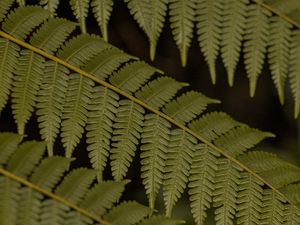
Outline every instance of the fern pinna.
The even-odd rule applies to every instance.
[[[69,167],[72,159],[59,156],[44,157],[45,147],[44,143],[34,141],[30,141],[19,144],[22,138],[20,135],[11,133],[0,133],[0,140],[0,223],[9,225],[18,224],[50,224],[54,225],[71,224],[75,224],[86,225],[91,224],[114,225],[131,225],[136,224],[150,225],[156,222],[164,224],[178,224],[182,221],[169,219],[163,216],[154,216],[146,218],[150,214],[150,209],[134,201],[124,201],[116,205],[122,194],[128,181],[102,181],[95,184],[96,171],[91,169],[82,168],[74,169],[65,174]]]
[[[228,82],[231,87],[234,82],[235,71],[242,51],[246,71],[249,82],[249,90],[250,96],[254,96],[258,79],[262,72],[264,61],[268,62],[272,78],[278,93],[280,102],[284,103],[286,81],[289,80],[290,88],[295,101],[294,114],[296,118],[300,111],[300,90],[299,86],[300,73],[296,63],[299,58],[299,37],[300,19],[299,14],[300,2],[295,0],[280,1],[276,0],[124,0],[131,14],[138,24],[148,37],[150,46],[150,58],[154,60],[157,44],[168,14],[173,37],[180,52],[181,60],[183,66],[187,65],[187,58],[195,30],[199,46],[209,67],[212,82],[216,83],[217,76],[216,71],[216,60],[220,54],[228,75]],[[94,16],[97,20],[104,40],[108,40],[107,26],[113,10],[114,0],[70,0],[70,4],[83,32],[87,32],[85,22],[88,15],[89,2]],[[60,2],[59,0],[39,0],[40,4],[54,14]]]
[[[141,177],[148,199],[151,213],[155,207],[155,200],[162,186],[166,217],[170,217],[175,206],[185,189],[188,190],[192,214],[197,224],[204,224],[208,208],[214,208],[216,224],[233,224],[235,220],[240,224],[300,224],[299,197],[299,169],[267,153],[248,151],[259,142],[273,134],[254,129],[234,120],[226,114],[221,112],[203,113],[209,104],[220,102],[194,91],[187,91],[187,84],[161,75],[160,71],[119,50],[95,35],[83,34],[74,37],[72,31],[77,28],[74,23],[54,17],[42,8],[34,6],[11,9],[12,0],[6,0],[1,2],[0,74],[1,84],[0,96],[1,110],[11,96],[11,106],[19,134],[24,135],[27,122],[34,111],[37,116],[41,137],[46,142],[48,153],[52,157],[54,141],[60,136],[67,158],[71,157],[83,135],[86,131],[87,150],[92,166],[96,171],[97,180],[101,183],[103,172],[109,159],[113,177],[118,182],[122,182],[138,149],[140,149]]]

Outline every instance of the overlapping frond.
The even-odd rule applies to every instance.
[[[209,67],[212,83],[215,84],[217,78],[215,65],[219,52],[228,74],[228,85],[233,86],[236,67],[242,51],[246,71],[249,82],[249,93],[252,98],[255,94],[257,84],[267,55],[269,66],[274,84],[278,92],[280,103],[284,103],[285,84],[286,78],[290,76],[290,87],[295,103],[295,118],[299,113],[299,72],[297,68],[298,50],[298,42],[292,33],[297,33],[300,28],[300,18],[299,14],[300,4],[297,0],[287,0],[283,1],[273,0],[230,0],[226,1],[216,0],[123,0],[127,5],[129,10],[133,17],[148,37],[150,45],[150,59],[154,59],[158,41],[168,13],[170,25],[174,39],[179,50],[182,66],[186,66],[189,48],[194,35],[193,30],[196,26],[196,34],[199,46]],[[107,27],[113,10],[114,0],[70,0],[70,5],[83,33],[86,33],[86,20],[90,7],[99,25],[104,40],[108,41],[108,31]],[[55,15],[60,0],[39,0],[40,4],[50,11],[51,16]],[[14,0],[2,0],[0,7],[0,21],[4,18],[7,11]],[[19,5],[24,6],[26,2],[25,0],[18,0]]]
[[[158,70],[119,50],[94,35],[82,34],[69,39],[74,25],[65,21],[51,18],[42,23],[28,25],[29,17],[39,18],[43,10],[37,7],[25,7],[16,10],[3,24],[6,32],[0,32],[4,48],[0,48],[0,55],[3,59],[0,70],[5,71],[3,78],[19,81],[18,85],[8,87],[1,99],[4,106],[11,95],[13,104],[20,97],[8,94],[16,88],[23,87],[24,83],[29,85],[26,90],[30,95],[21,103],[28,108],[25,117],[29,118],[36,108],[41,135],[46,142],[49,153],[53,154],[53,145],[60,131],[61,139],[67,158],[63,160],[70,162],[74,151],[86,132],[89,156],[93,169],[93,175],[78,170],[75,175],[67,176],[55,195],[63,197],[63,201],[55,198],[43,199],[43,192],[35,195],[35,188],[21,190],[26,183],[11,182],[8,177],[2,178],[5,185],[16,192],[3,194],[4,204],[0,203],[0,210],[6,205],[5,212],[16,213],[16,198],[22,199],[24,221],[34,223],[40,215],[47,219],[53,214],[53,223],[67,223],[90,224],[89,220],[79,211],[70,210],[70,205],[63,204],[66,199],[94,214],[100,212],[104,214],[120,196],[127,176],[127,172],[136,153],[140,150],[141,166],[141,178],[146,191],[150,207],[150,213],[154,212],[156,198],[161,188],[166,208],[166,215],[170,217],[173,208],[187,187],[193,216],[197,224],[203,224],[208,209],[213,206],[217,224],[232,224],[236,217],[239,224],[254,223],[270,223],[274,220],[281,222],[297,220],[300,210],[281,192],[287,185],[300,183],[299,169],[267,153],[251,152],[251,148],[263,139],[273,135],[243,125],[224,113],[216,112],[204,114],[208,105],[219,102],[194,91],[186,91],[186,84],[161,75]],[[20,177],[27,178],[37,167],[41,172],[31,177],[45,190],[52,189],[59,181],[66,164],[60,163],[52,156],[57,165],[49,160],[38,163],[44,153],[44,145],[29,142],[21,145],[13,156],[5,149],[0,162],[5,164],[8,159],[7,169]],[[119,182],[102,182],[102,174],[109,161],[114,179]],[[161,217],[153,217],[141,224],[169,224],[171,220]],[[9,148],[13,148],[23,135],[27,120],[23,119],[19,137],[14,138]],[[96,177],[100,183],[89,191],[87,187],[93,184],[92,177]],[[15,13],[27,16],[27,20],[15,21]],[[129,224],[140,218],[133,215],[127,219]],[[41,72],[40,81],[28,81]],[[7,55],[16,60],[15,64],[9,64]],[[236,46],[240,46],[240,37],[236,35]],[[41,178],[42,171],[51,175]],[[61,217],[66,218],[64,222],[59,222]],[[274,208],[270,208],[273,203],[278,205]],[[47,11],[44,20],[50,15]],[[26,157],[22,154],[26,148]],[[67,194],[68,188],[73,194]],[[106,191],[106,195],[97,194]],[[116,212],[122,212],[122,206]],[[38,205],[31,205],[36,200]],[[28,40],[27,45],[22,39]],[[7,216],[11,220],[17,219]],[[23,77],[24,81],[17,78]],[[36,26],[40,27],[33,31]]]
[[[99,183],[95,183],[96,171],[84,168],[74,169],[64,176],[70,165],[72,159],[58,156],[47,157],[43,158],[45,150],[45,144],[33,141],[23,143],[18,146],[20,139],[19,135],[11,133],[0,133],[1,144],[0,155],[11,155],[1,161],[0,168],[0,224],[50,224],[54,225],[75,224],[94,224],[94,222],[111,225],[126,224],[130,225],[137,224],[142,221],[148,222],[153,220],[150,218],[144,219],[149,216],[150,209],[134,201],[126,202],[116,205],[124,191],[127,181],[103,181]],[[168,219],[162,216],[162,220],[168,221],[168,224],[177,224],[179,221]]]
[[[92,0],[91,2],[91,6],[93,9],[93,11],[98,23],[101,30],[102,35],[105,41],[108,41],[108,34],[107,27],[110,16],[112,11],[113,5],[114,4],[113,0]]]

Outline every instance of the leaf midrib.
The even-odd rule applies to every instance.
[[[78,212],[82,215],[87,217],[95,221],[100,224],[105,225],[112,225],[112,224],[95,216],[86,210],[76,205],[64,198],[37,185],[36,185],[29,181],[9,171],[2,168],[0,168],[0,174],[1,174],[10,179],[16,181],[21,184],[50,198],[65,205]]]
[[[72,65],[67,62],[63,60],[40,49],[33,46],[6,33],[0,29],[0,36],[23,47],[43,56],[48,59],[58,63],[75,72],[94,81],[95,82],[108,88],[127,98],[140,105],[146,109],[165,119],[174,125],[190,134],[209,147],[213,149],[221,154],[228,159],[236,164],[244,170],[248,172],[261,181],[274,191],[285,198],[291,205],[295,206],[291,200],[268,182],[263,178],[242,163],[238,160],[231,156],[224,150],[214,145],[198,134],[175,120],[174,119],[158,110],[155,109],[141,100],[112,85],[108,83],[77,67]]]

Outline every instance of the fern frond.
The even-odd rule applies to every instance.
[[[60,185],[56,188],[55,193],[56,193],[71,202],[76,204],[80,202],[85,194],[88,192],[88,189],[93,181],[94,181],[96,174],[97,173],[93,170],[85,169],[83,168],[78,169],[74,170],[66,176]]]
[[[251,128],[247,126],[241,126],[234,129],[232,129],[226,133],[222,136],[221,136],[214,141],[214,144],[227,150],[229,154],[235,157],[253,147],[263,140],[268,137],[274,137],[274,135],[270,133]]]
[[[18,208],[18,204],[20,196],[19,195],[19,190],[20,184],[5,177],[1,176],[0,177],[0,222],[3,224],[11,225],[15,225],[16,223],[16,216]]]
[[[234,80],[234,74],[239,58],[243,36],[246,25],[246,21],[247,9],[248,0],[241,0],[239,1],[232,0],[224,2],[222,17],[223,22],[222,23],[221,48],[221,55],[226,69],[228,74],[228,82],[230,86],[233,86]]]
[[[114,4],[113,0],[91,0],[91,6],[93,10],[94,15],[100,27],[102,36],[105,41],[108,41],[108,34],[107,27],[111,13],[113,8],[113,4]]]
[[[79,22],[82,33],[86,33],[86,20],[85,22],[88,12],[89,4],[89,0],[70,0],[70,4],[74,14]]]
[[[48,17],[49,13],[38,7],[26,7],[24,8],[20,8],[11,13],[4,22],[2,26],[3,30],[10,33],[17,38],[24,39],[31,31]],[[18,62],[17,58],[19,55],[19,47],[13,43],[0,39],[0,46],[1,54],[0,52],[1,72],[0,79],[1,83],[0,100],[0,109],[1,111],[6,104],[13,80],[13,72],[17,66]],[[15,89],[18,93],[19,97],[19,101],[15,102],[15,104],[19,104],[14,112],[19,121],[18,122],[20,127],[19,128],[20,133],[23,133],[24,128],[22,127],[27,120],[30,115],[30,111],[32,111],[32,106],[35,100],[33,96],[30,97],[29,101],[31,101],[27,107],[24,117],[17,111],[22,110],[22,105],[27,102],[23,103],[21,98],[26,96],[22,96],[22,87],[18,87]],[[25,70],[24,65],[26,68],[26,63],[22,65]],[[34,89],[35,91],[38,87],[36,85]],[[40,58],[40,55],[35,57]],[[21,77],[24,75],[22,72]]]
[[[6,14],[10,8],[14,1],[15,0],[4,0],[0,2],[0,22],[2,22],[2,21],[6,16]]]
[[[162,184],[164,178],[165,166],[166,155],[168,151],[168,147],[171,124],[169,122],[155,114],[146,114],[143,129],[141,143],[142,141],[141,152],[141,177],[146,190],[146,193],[149,201],[149,205],[152,210],[155,208],[155,200]]]
[[[59,1],[60,0],[40,0],[40,5],[42,5],[45,9],[50,11],[52,15],[55,15],[55,13],[58,7]]]
[[[190,129],[196,132],[204,138],[209,141],[213,141],[214,140],[218,137],[232,129],[241,125],[243,125],[231,118],[228,114],[221,112],[211,112],[213,113],[208,113],[204,115],[200,118],[196,120],[194,120],[188,125]]]
[[[143,123],[145,110],[140,106],[132,101],[126,100],[120,100],[118,109],[116,112],[116,117],[115,122],[113,126],[114,130],[113,131],[112,144],[113,148],[111,150],[112,154],[111,157],[111,161],[112,173],[115,180],[122,180],[126,174],[132,160],[135,154],[142,130]]]
[[[239,178],[240,178],[240,168],[233,163],[226,159],[220,159],[218,163],[218,168],[216,172],[215,181],[215,189],[213,195],[214,195],[213,200],[213,206],[217,208],[215,211],[215,217],[216,225],[220,225],[227,224],[233,225],[233,221],[236,214],[237,203]]]
[[[138,23],[139,25],[144,31],[148,37],[150,44],[150,56],[151,60],[154,60],[156,50],[157,42],[163,27],[167,11],[167,6],[168,0],[124,0],[128,5],[130,12]]]
[[[206,108],[208,104],[217,103],[221,103],[219,102],[221,101],[210,98],[207,97],[198,92],[192,91],[186,93],[174,100],[169,103],[164,107],[163,112],[170,116],[170,117],[175,119],[177,121],[183,123],[188,123],[198,115],[202,113]]]
[[[77,74],[71,74],[69,77],[65,103],[63,110],[61,127],[61,132],[62,142],[65,148],[67,157],[71,157],[73,151],[77,144],[79,143],[88,119],[88,109],[91,102],[92,94],[94,83],[92,80],[88,79]]]
[[[204,55],[205,59],[208,64],[212,82],[214,85],[216,82],[216,78],[215,63],[220,47],[221,34],[222,14],[222,1],[218,0],[198,0],[196,6],[196,23],[198,38],[199,45]]]
[[[295,206],[289,205],[285,207],[284,215],[285,221],[285,223],[289,225],[298,224],[300,219],[300,214],[299,209]]]
[[[150,211],[147,207],[141,205],[135,202],[123,202],[119,206],[115,206],[124,191],[124,186],[129,182],[126,180],[119,182],[108,181],[95,184],[94,180],[96,176],[96,171],[82,168],[73,170],[64,178],[63,176],[68,168],[72,159],[55,156],[45,158],[39,163],[45,150],[45,144],[33,141],[23,143],[15,148],[12,148],[15,142],[14,138],[19,137],[19,135],[5,133],[0,135],[0,140],[7,138],[13,142],[1,142],[3,149],[0,150],[6,152],[10,149],[10,159],[2,164],[0,170],[0,223],[9,225],[18,224],[26,224],[61,225],[70,223],[83,225],[96,223],[110,225],[119,223],[123,217],[125,224],[135,224],[144,219]],[[165,218],[165,223],[176,224],[177,221]],[[146,220],[151,222],[151,218]],[[128,212],[129,208],[133,210]]]
[[[178,200],[185,189],[187,184],[190,171],[190,165],[192,160],[194,156],[196,149],[197,140],[192,136],[184,131],[180,129],[173,129],[170,134],[170,138],[167,152],[166,156],[165,167],[165,173],[163,185],[164,187],[164,199],[166,211],[166,216],[171,217],[172,210]]]
[[[17,147],[22,137],[19,135],[13,135],[10,133],[2,133],[0,136],[0,150],[1,148],[0,157],[0,166],[6,163],[14,151]]]
[[[169,102],[172,98],[177,92],[179,90],[186,86],[188,86],[188,84],[184,83],[177,82],[177,81],[171,78],[167,77],[161,77],[157,79],[149,82],[149,83],[142,87],[140,91],[139,91],[134,95],[140,99],[147,103],[151,106],[157,109],[158,109],[164,105],[165,103]]]
[[[129,182],[125,180],[125,181],[120,182],[106,181],[95,185],[86,195],[80,205],[82,207],[86,209],[96,215],[103,216],[106,212],[109,209],[119,200],[125,188],[124,186]]]
[[[296,184],[291,184],[284,187],[280,189],[282,193],[288,197],[293,203],[298,204],[300,203],[300,184],[298,183]]]
[[[286,202],[279,195],[271,190],[264,190],[263,193],[263,202],[261,218],[261,222],[262,224],[273,225],[279,225],[284,223],[284,206],[282,202]]]
[[[269,61],[272,78],[277,89],[281,105],[284,103],[284,91],[285,83],[287,75],[290,58],[289,54],[291,39],[291,30],[290,32],[291,25],[280,18],[274,18],[271,19],[270,36],[268,54]]]
[[[294,117],[297,118],[299,114],[300,110],[300,68],[298,62],[300,58],[300,49],[299,45],[300,41],[300,31],[297,30],[292,32],[292,41],[290,50],[290,54],[289,75],[290,86],[294,99]]]
[[[169,5],[170,13],[169,11],[170,16],[170,20],[172,32],[177,45],[180,51],[181,57],[181,62],[183,66],[186,66],[187,58],[188,51],[191,44],[191,41],[193,36],[193,32],[195,13],[195,5],[196,1],[192,0],[188,1],[184,0],[171,0]]]
[[[250,96],[253,97],[255,93],[257,80],[262,70],[264,62],[267,46],[269,34],[269,20],[270,12],[256,5],[250,5],[249,8],[244,38],[245,40],[243,51],[244,51],[244,57],[247,74],[250,84]]]
[[[237,224],[260,224],[260,213],[262,209],[263,204],[262,201],[263,189],[262,187],[263,183],[255,177],[254,177],[250,174],[246,173],[242,173],[241,178],[239,182],[239,190],[237,198],[237,211],[236,215],[237,219]]]
[[[88,145],[87,149],[89,152],[89,158],[91,159],[92,167],[98,171],[97,176],[98,180],[102,180],[102,174],[105,167],[110,150],[110,141],[112,137],[113,130],[112,127],[115,120],[115,114],[119,105],[118,101],[120,97],[114,92],[105,87],[98,87],[100,86],[94,88],[90,106],[89,107],[88,117],[86,129],[87,131],[87,141]]]
[[[129,93],[135,92],[151,78],[154,74],[154,73],[158,71],[157,69],[152,67],[145,63],[140,61],[136,61],[129,64],[127,64],[110,77],[109,81],[114,85],[119,88]]]
[[[207,145],[199,144],[194,154],[194,157],[192,161],[188,187],[190,188],[188,192],[190,201],[191,211],[193,215],[195,221],[197,225],[201,225],[204,224],[205,219],[207,216],[206,210],[210,208],[212,200],[213,193],[215,189],[215,175],[218,168],[217,163],[216,165],[217,158],[220,154],[211,149]]]
[[[124,202],[114,208],[108,213],[104,216],[104,219],[112,224],[117,225],[131,225],[136,224],[142,220],[144,218],[150,213],[149,208],[148,208],[137,203],[133,201],[128,201],[130,202]],[[129,215],[128,211],[129,212],[131,213]]]

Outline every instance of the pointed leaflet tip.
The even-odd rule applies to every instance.
[[[253,98],[255,94],[256,88],[256,81],[250,81],[250,97],[252,97]]]
[[[150,57],[151,61],[154,61],[156,52],[156,43],[157,45],[156,41],[150,41]]]
[[[299,115],[300,107],[300,103],[295,102],[294,114],[294,118],[297,119]]]
[[[181,55],[181,61],[182,67],[186,67],[187,61],[187,53],[185,49],[181,51],[179,52],[181,52],[180,57]]]
[[[228,83],[230,87],[233,87],[234,81],[234,73],[235,72],[232,71],[228,72]]]
[[[211,64],[209,64],[209,68],[212,84],[215,85],[216,83],[216,75],[215,64],[213,63]]]

